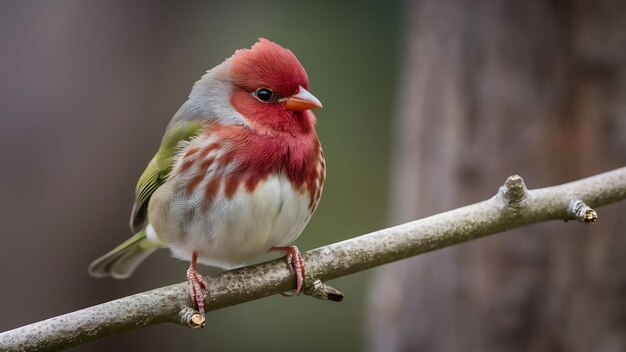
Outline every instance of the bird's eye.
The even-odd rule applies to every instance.
[[[268,102],[269,101],[273,98],[273,94],[271,90],[267,88],[261,88],[257,90],[255,96],[260,100],[264,102]]]

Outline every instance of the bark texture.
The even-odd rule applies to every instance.
[[[626,164],[626,3],[618,0],[521,2],[488,0],[423,0],[409,4],[409,30],[399,116],[397,120],[391,220],[392,224],[463,205],[490,194],[490,186],[510,174],[521,173],[530,188],[560,182]],[[585,227],[548,224],[515,230],[516,235],[502,235],[424,255],[383,268],[377,275],[371,300],[368,334],[372,351],[419,351],[613,351],[626,349],[626,235],[626,207],[622,204],[602,213],[596,225]]]

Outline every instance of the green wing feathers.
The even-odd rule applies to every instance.
[[[147,207],[149,199],[154,192],[167,178],[174,164],[174,157],[178,151],[178,147],[181,141],[188,141],[203,131],[203,121],[182,121],[169,126],[158,150],[139,179],[136,188],[136,196],[135,201],[131,215],[130,224],[132,231],[138,231],[146,225]]]
[[[111,276],[117,279],[124,279],[129,277],[139,264],[159,247],[153,242],[147,239],[145,231],[142,230],[112,250],[96,260],[89,265],[89,273],[93,276],[98,278]]]
[[[191,121],[180,121],[169,125],[158,150],[139,179],[136,189],[136,197],[131,216],[130,226],[136,234],[123,243],[93,262],[89,267],[89,273],[96,277],[111,277],[121,279],[129,277],[139,264],[161,245],[147,238],[145,229],[147,213],[147,206],[150,198],[157,188],[165,182],[173,166],[180,142],[190,140],[202,131],[204,122],[195,120]]]

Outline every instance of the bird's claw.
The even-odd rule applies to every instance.
[[[290,294],[282,293],[282,295],[287,296],[292,296],[300,294],[304,283],[305,273],[305,267],[303,258],[299,250],[296,246],[290,246],[286,247],[273,247],[272,250],[277,250],[287,252],[287,261],[290,267],[296,278],[296,288],[294,292]]]
[[[189,291],[190,296],[193,302],[195,302],[199,312],[203,315],[205,314],[204,307],[204,300],[206,297],[206,291],[207,287],[205,282],[201,275],[197,271],[194,267],[190,267],[187,271],[187,280]]]

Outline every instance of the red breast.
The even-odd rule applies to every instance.
[[[198,187],[206,177],[209,167],[214,166],[216,170],[204,187],[205,202],[210,204],[223,184],[225,197],[232,198],[239,187],[245,187],[246,192],[253,192],[259,184],[270,175],[282,173],[287,176],[295,190],[308,193],[310,201],[309,208],[313,212],[320,197],[325,175],[325,161],[319,141],[315,133],[298,136],[287,134],[261,135],[245,127],[234,125],[225,126],[210,122],[204,133],[217,138],[210,138],[213,142],[205,146],[190,148],[183,156],[182,166],[178,172],[195,172],[187,186],[187,194],[198,191]],[[211,151],[221,151],[217,159]]]

